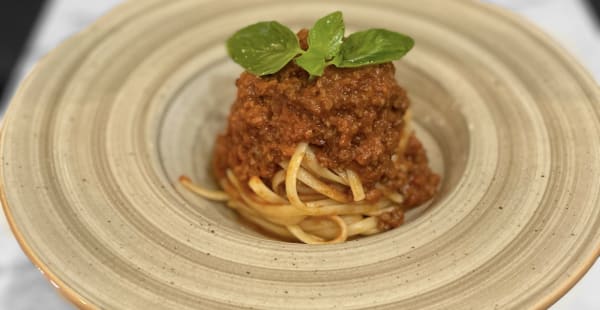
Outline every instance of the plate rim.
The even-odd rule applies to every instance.
[[[553,37],[538,26],[522,16],[508,9],[492,3],[473,1],[465,1],[468,5],[481,7],[493,12],[499,17],[508,19],[525,29],[547,46],[558,56],[563,60],[568,60],[569,68],[581,78],[578,82],[585,82],[591,89],[583,89],[584,92],[591,91],[593,100],[600,105],[600,81],[596,81],[589,71],[578,59]],[[9,227],[15,239],[23,252],[44,277],[55,289],[61,296],[73,305],[80,309],[99,309],[96,305],[90,302],[53,272],[39,257],[26,241],[22,233],[18,228],[8,203],[4,181],[4,167],[0,167],[0,203]],[[136,1],[125,1],[117,5],[83,29],[62,42],[36,62],[34,67],[25,78],[20,82],[15,94],[10,100],[0,125],[0,145],[3,145],[4,132],[9,120],[6,116],[10,114],[11,103],[17,99],[28,79],[32,77],[47,60],[49,55],[54,54],[63,49],[69,44],[88,34],[93,26],[125,7]],[[533,308],[537,309],[548,308],[554,304],[575,286],[584,276],[600,258],[600,242],[581,265],[576,267],[573,275],[565,280],[552,291],[538,300]]]

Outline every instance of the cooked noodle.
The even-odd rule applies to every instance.
[[[180,177],[180,183],[189,190],[207,199],[218,201],[227,201],[227,205],[238,212],[244,218],[270,233],[284,239],[293,239],[310,244],[326,244],[341,243],[352,237],[376,234],[386,229],[379,224],[379,216],[387,212],[402,213],[401,205],[404,199],[401,193],[389,189],[380,184],[376,184],[376,188],[384,195],[375,202],[366,201],[365,191],[359,176],[353,170],[335,171],[324,167],[318,163],[315,155],[307,143],[299,143],[289,161],[280,163],[281,169],[274,174],[270,181],[270,186],[257,176],[251,177],[245,187],[229,168],[226,172],[226,176],[219,181],[223,191],[205,189],[195,184],[185,176]],[[404,130],[397,154],[402,155],[410,130]]]

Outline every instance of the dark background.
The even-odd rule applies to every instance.
[[[11,1],[4,0],[0,2],[0,98],[3,98],[3,92],[10,79],[10,76],[19,57],[26,47],[27,40],[42,9],[45,2],[44,0],[33,0]]]
[[[589,3],[589,7],[594,11],[596,19],[596,24],[599,28],[600,26],[600,1],[598,0],[588,0],[587,2]]]

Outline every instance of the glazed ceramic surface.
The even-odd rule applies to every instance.
[[[2,200],[10,225],[26,253],[60,291],[79,307],[114,309],[224,309],[231,308],[284,309],[379,308],[384,309],[523,308],[548,306],[565,293],[595,261],[600,251],[600,91],[590,76],[564,51],[535,28],[507,12],[470,1],[334,1],[326,2],[150,0],[127,2],[44,58],[20,87],[3,124],[0,149]],[[185,191],[176,181],[181,174],[191,175],[197,182],[214,187],[209,168],[214,138],[225,126],[228,109],[235,96],[235,79],[242,70],[227,57],[224,42],[237,29],[258,21],[275,19],[296,29],[310,26],[317,18],[337,9],[343,11],[348,32],[374,27],[387,28],[412,35],[418,44],[397,66],[397,79],[412,99],[417,134],[423,140],[435,170],[444,176],[438,196],[426,207],[413,212],[408,222],[395,230],[338,245],[321,246],[298,244],[268,239],[240,223],[235,214],[221,204],[207,201]]]

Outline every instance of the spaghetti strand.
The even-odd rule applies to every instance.
[[[365,201],[366,197],[365,190],[359,177],[353,170],[330,170],[319,165],[315,155],[306,143],[299,143],[290,160],[280,164],[281,169],[275,172],[268,186],[259,176],[252,176],[246,183],[242,183],[229,168],[225,172],[225,177],[219,182],[224,191],[210,190],[194,184],[187,176],[181,176],[179,181],[187,189],[207,199],[218,201],[226,201],[228,206],[248,221],[267,232],[288,240],[293,239],[310,244],[333,244],[343,242],[352,237],[375,234],[383,231],[379,226],[379,217],[389,212],[397,212],[404,200],[402,195],[379,184],[374,187],[383,193],[383,197],[373,203]]]
[[[322,238],[306,232],[298,225],[291,225],[286,228],[297,238],[302,241],[306,243],[315,244],[331,244],[340,243],[346,241],[348,234],[348,229],[346,223],[340,217],[336,215],[337,216],[330,216],[329,219],[337,224],[339,228],[339,232],[337,237],[331,240],[325,240]]]

